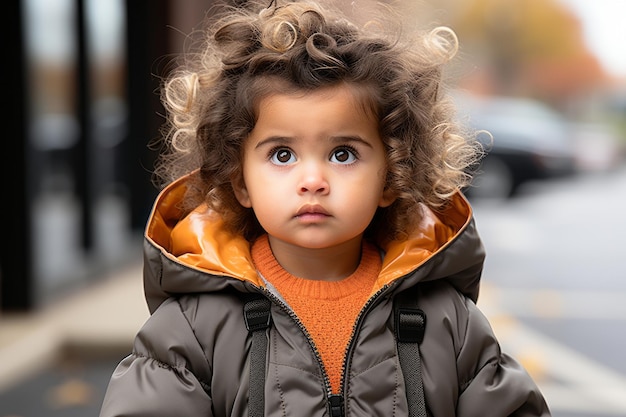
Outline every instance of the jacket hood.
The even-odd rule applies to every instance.
[[[240,291],[249,292],[266,286],[255,270],[250,252],[250,245],[247,240],[226,230],[219,215],[202,206],[190,212],[181,211],[180,204],[186,191],[187,175],[172,183],[158,195],[147,223],[144,246],[144,291],[151,314],[167,297],[179,294],[210,292],[232,287]],[[390,242],[380,249],[384,252],[382,269],[373,292],[403,278],[399,284],[400,289],[425,281],[447,279],[460,291],[475,301],[478,296],[479,283],[484,261],[484,249],[475,227],[471,205],[461,193],[457,193],[444,211],[436,213],[423,205],[423,219],[407,240]]]

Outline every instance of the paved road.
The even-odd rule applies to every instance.
[[[626,168],[613,173],[594,174],[561,181],[536,184],[514,201],[474,200],[475,216],[486,245],[488,255],[484,277],[483,301],[505,349],[511,352],[526,365],[543,389],[556,417],[583,417],[626,416],[626,250],[623,242],[626,234]]]
[[[615,173],[582,177],[564,181],[538,184],[513,201],[474,201],[475,214],[488,254],[479,304],[489,316],[505,350],[521,360],[542,388],[552,408],[554,417],[626,417],[626,253],[623,242],[626,231],[626,168]],[[0,417],[97,417],[99,409],[110,374],[122,355],[90,359],[77,357],[69,361],[61,361],[8,391],[0,392]]]

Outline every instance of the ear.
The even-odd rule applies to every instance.
[[[237,185],[233,184],[233,190],[236,198],[241,205],[246,208],[251,208],[252,206],[249,194],[245,185],[241,180],[241,184]]]
[[[394,203],[397,197],[391,190],[388,189],[384,189],[378,204],[379,207],[384,208],[389,206]]]

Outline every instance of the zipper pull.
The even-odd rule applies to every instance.
[[[329,400],[330,417],[344,417],[343,396],[338,394],[330,395]]]

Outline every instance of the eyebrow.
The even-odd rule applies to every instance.
[[[270,136],[260,141],[255,145],[255,149],[274,144],[279,145],[284,145],[297,140],[297,138],[288,137],[282,136]],[[355,142],[359,143],[371,148],[373,147],[370,143],[359,136],[332,136],[328,138],[330,142],[336,143]]]
[[[373,148],[372,144],[367,141],[361,137],[359,136],[333,136],[329,139],[333,142],[355,142],[360,143],[368,147]]]
[[[264,139],[260,141],[255,145],[254,149],[258,149],[264,146],[275,144],[285,144],[291,141],[292,140],[288,137],[280,136],[271,136],[269,137]]]

